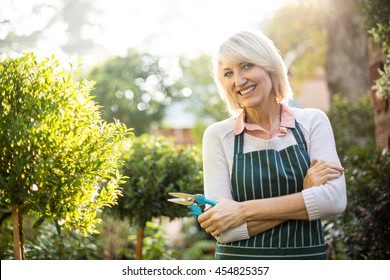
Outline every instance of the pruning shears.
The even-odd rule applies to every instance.
[[[216,206],[216,202],[212,200],[207,199],[204,195],[196,194],[198,195],[194,195],[183,193],[171,192],[168,194],[176,198],[174,198],[168,199],[168,201],[179,204],[188,206],[191,210],[194,215],[197,216],[201,215],[203,211],[202,210],[199,206],[199,205],[203,205],[208,204],[212,206]]]

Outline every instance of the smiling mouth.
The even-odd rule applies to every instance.
[[[247,88],[237,92],[239,93],[237,94],[244,95],[245,95],[250,92],[254,90],[256,87],[254,84],[253,86],[251,86]]]

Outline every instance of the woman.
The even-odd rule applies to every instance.
[[[217,205],[209,209],[198,218],[202,228],[217,238],[216,259],[326,259],[326,245],[320,219],[343,212],[346,206],[346,193],[345,180],[335,146],[332,128],[326,115],[321,110],[289,108],[285,103],[293,96],[287,76],[287,70],[277,49],[267,37],[260,33],[245,31],[233,35],[222,44],[213,60],[214,76],[216,83],[232,117],[209,126],[205,132],[203,142],[204,180],[206,197],[217,201]]]

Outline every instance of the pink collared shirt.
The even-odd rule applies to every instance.
[[[295,123],[294,114],[291,108],[283,104],[279,104],[281,105],[281,120],[279,129],[275,131],[274,135],[269,135],[267,131],[260,125],[247,123],[245,121],[245,111],[244,109],[236,119],[235,134],[238,135],[244,131],[249,134],[253,136],[261,138],[265,140],[271,139],[277,136],[286,136],[288,128],[295,128]]]

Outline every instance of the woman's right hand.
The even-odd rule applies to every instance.
[[[334,163],[327,161],[323,160],[317,161],[319,160],[314,159],[311,164],[304,179],[303,189],[307,189],[312,187],[321,185],[331,180],[339,178],[344,172],[344,168]]]

